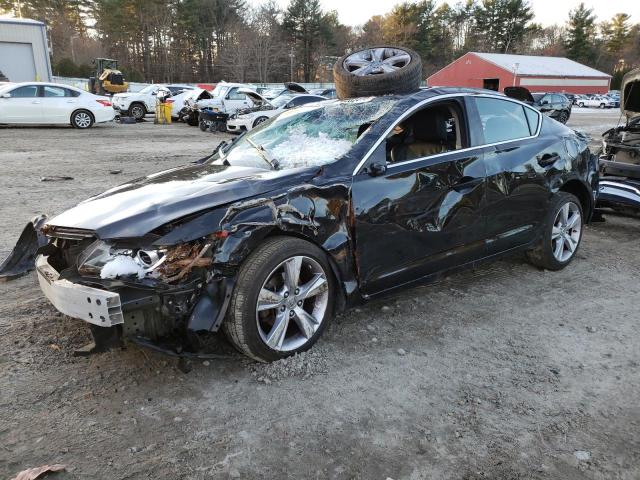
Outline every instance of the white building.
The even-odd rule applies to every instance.
[[[45,24],[38,21],[27,19],[0,18],[0,72],[12,82],[33,81],[52,81],[52,74],[46,28]]]

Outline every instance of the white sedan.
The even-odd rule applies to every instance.
[[[24,82],[0,86],[0,124],[11,124],[20,125],[25,124],[44,125],[69,124],[75,128],[84,129],[91,127],[94,123],[111,122],[115,116],[109,97],[100,96],[66,85],[60,84],[37,82]]]
[[[227,122],[227,131],[235,133],[240,133],[245,131],[249,131],[258,125],[288,109],[309,103],[327,100],[326,98],[321,96],[308,94],[294,94],[296,95],[285,94],[281,95],[270,101],[253,92],[243,90],[241,91],[251,98],[257,107],[248,113],[237,115],[232,115]]]
[[[605,96],[601,96],[596,95],[588,97],[577,99],[577,105],[580,107],[585,107],[608,108],[614,108],[616,105],[614,100]]]

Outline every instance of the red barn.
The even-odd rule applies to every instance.
[[[523,86],[533,92],[561,92],[582,94],[589,93],[606,93],[609,89],[611,76],[566,58],[558,57],[533,56],[469,52],[427,78],[427,86],[452,86],[480,88],[502,91],[508,86]]]

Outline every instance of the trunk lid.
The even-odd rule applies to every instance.
[[[620,108],[624,115],[629,119],[640,115],[640,67],[627,73],[623,78],[621,88]]]

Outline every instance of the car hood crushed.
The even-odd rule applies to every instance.
[[[104,239],[140,237],[165,224],[191,214],[207,210],[287,186],[295,179],[295,183],[305,181],[307,176],[312,176],[314,172],[307,169],[269,170],[265,169],[205,163],[201,165],[191,165],[168,170],[132,181],[104,192],[83,202],[48,221],[46,227],[62,227],[94,231],[99,238]]]
[[[623,78],[621,89],[621,97],[620,108],[624,115],[629,119],[640,115],[640,67],[627,73]]]

